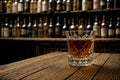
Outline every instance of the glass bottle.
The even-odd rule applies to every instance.
[[[20,22],[21,24],[19,17],[17,19],[16,29],[17,27],[16,33],[17,31],[16,35],[17,37],[21,37],[21,26]]]
[[[66,11],[66,0],[62,0],[62,10],[65,11]]]
[[[0,26],[1,26],[0,29],[1,33],[0,36],[3,37],[4,37],[4,25],[3,21],[4,23],[3,19],[2,22]]]
[[[114,38],[115,36],[115,28],[113,27],[115,27],[112,21],[113,21],[111,17],[110,20],[108,28],[108,37],[110,38]]]
[[[85,9],[86,11],[88,6],[87,5],[87,0],[82,0],[82,8],[83,12]]]
[[[43,36],[44,38],[48,38],[48,20],[46,16],[46,18],[44,17],[43,30]]]
[[[14,0],[13,4],[12,5],[12,13],[18,13],[18,4],[17,0]]]
[[[62,37],[66,37],[66,31],[68,31],[67,21],[65,17],[64,20],[64,21],[62,29]]]
[[[55,36],[56,38],[60,38],[61,36],[61,28],[59,16],[57,17],[57,21],[55,25]]]
[[[62,9],[62,4],[61,0],[57,0],[56,5],[56,11],[61,11]]]
[[[105,19],[105,15],[103,15],[103,19],[101,25],[101,36],[102,38],[106,38],[108,35],[108,26]]]
[[[13,22],[14,21],[10,20],[9,27],[9,37],[12,37],[12,34]]]
[[[3,7],[2,2],[2,0],[0,0],[0,13],[1,13],[3,8],[1,7]]]
[[[42,18],[39,19],[38,30],[38,36],[39,38],[43,38],[43,27]]]
[[[30,0],[24,0],[24,12],[30,12]]]
[[[53,25],[53,21],[51,17],[50,20],[48,30],[48,36],[49,38],[53,38],[54,36],[54,32]]]
[[[87,23],[88,22],[86,26],[86,30],[93,30],[91,23],[91,21],[89,17],[88,19]]]
[[[76,11],[77,9],[77,0],[73,0],[73,11]]]
[[[92,0],[88,0],[87,3],[87,10],[92,10],[93,4],[92,5]]]
[[[7,0],[3,0],[3,5],[2,6],[3,10],[2,8],[4,14],[5,12],[6,14],[7,9],[6,11],[7,7]]]
[[[71,11],[71,5],[72,5],[70,0],[67,0],[66,3],[66,11],[69,12]]]
[[[38,37],[38,29],[37,25],[38,27],[37,23],[37,19],[35,19],[33,23],[32,30],[32,36],[33,38]]]
[[[116,38],[120,38],[120,17],[117,17],[117,20],[115,32]]]
[[[110,9],[114,8],[114,0],[107,0],[106,5],[106,9]]]
[[[53,12],[53,0],[49,0],[48,3],[48,10],[50,13]]]
[[[106,9],[106,0],[100,0],[100,9]]]
[[[32,28],[31,17],[28,18],[27,31],[26,30],[27,33],[27,37],[32,37]]]
[[[31,0],[30,3],[30,13],[34,13],[34,0]]]
[[[21,37],[27,37],[27,27],[26,22],[26,18],[24,18],[21,28]]]
[[[42,0],[38,0],[37,3],[37,13],[41,13],[42,11]]]
[[[73,17],[72,19],[72,23],[70,27],[69,28],[70,31],[75,30],[76,30],[75,21]]]
[[[93,31],[95,31],[95,37],[99,38],[100,36],[101,38],[101,28],[98,22],[98,18],[99,17],[95,16],[95,21],[93,27]]]
[[[5,20],[3,32],[3,36],[5,37],[9,37],[9,27],[8,18],[5,18]]]
[[[93,10],[96,10],[100,9],[100,0],[93,0]]]
[[[17,37],[17,21],[16,18],[12,29],[12,37]]]
[[[78,32],[78,34],[81,34],[85,29],[83,22],[83,18],[82,17],[79,21]]]
[[[48,10],[48,1],[47,0],[43,0],[42,3],[42,12],[47,12]]]
[[[32,12],[37,13],[37,0],[34,0],[33,5],[33,9],[34,11]]]
[[[23,13],[24,11],[24,4],[23,0],[19,0],[18,5],[18,11],[19,13]]]
[[[6,7],[6,13],[12,13],[12,0],[8,0]]]

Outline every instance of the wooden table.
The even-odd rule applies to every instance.
[[[95,53],[94,58],[95,56],[94,64],[92,66],[84,67],[77,67],[69,66],[67,60],[67,52],[55,52],[53,53],[48,54],[40,56],[39,56],[24,60],[0,66],[0,80],[120,80],[120,54],[115,54],[115,53],[110,54],[104,53]]]

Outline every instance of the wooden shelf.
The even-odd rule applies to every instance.
[[[66,41],[68,39],[64,38],[20,38],[6,37],[0,37],[0,40],[15,40],[28,41]],[[120,41],[120,38],[95,38],[95,41],[98,42],[111,42]]]

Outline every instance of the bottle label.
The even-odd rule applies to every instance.
[[[37,6],[37,11],[38,13],[42,12],[42,3],[38,1]]]
[[[21,35],[26,35],[27,31],[26,33],[26,29],[21,29]]]
[[[60,34],[60,29],[61,28],[57,27],[55,29],[55,34]]]
[[[12,30],[12,36],[15,37],[17,36],[17,30],[18,29],[14,28]]]
[[[100,6],[104,6],[105,4],[104,0],[103,2],[102,0],[100,3]]]
[[[34,11],[34,4],[32,3],[30,3],[30,13],[33,13]]]
[[[11,4],[7,4],[7,13],[12,13],[12,5]]]
[[[34,2],[34,13],[38,12],[37,11],[37,3]]]
[[[58,11],[62,10],[61,9],[61,4],[57,4],[56,9]]]
[[[18,13],[18,5],[14,3],[12,6],[12,13]]]
[[[48,7],[46,6],[49,6],[45,3],[42,3],[42,11],[44,12],[48,11]]]
[[[9,28],[4,28],[4,34],[3,32],[4,36],[5,37],[9,37]]]
[[[40,28],[38,30],[38,37],[42,37],[41,38],[43,37],[43,30],[44,29]]]
[[[87,5],[87,9],[90,10],[92,9],[92,0],[88,0]]]
[[[17,31],[16,36],[19,37],[21,36],[21,32],[20,28],[17,28],[16,33]]]
[[[100,26],[93,26],[93,31],[95,31],[95,36],[100,36],[101,34]]]
[[[66,11],[71,11],[71,4],[72,3],[68,2],[66,4]]]
[[[115,31],[115,34],[120,34],[120,29],[117,28]]]
[[[51,28],[49,28],[48,31],[49,34],[52,34],[53,33],[53,29]]]
[[[101,28],[101,37],[107,37],[107,28]]]
[[[18,3],[18,11],[21,12],[23,11],[23,4],[22,3]]]
[[[99,9],[100,7],[100,1],[98,0],[93,0],[93,9]]]
[[[82,10],[87,10],[87,1],[86,0],[82,0]]]
[[[109,36],[114,35],[115,32],[114,29],[110,29],[109,28],[108,33]]]

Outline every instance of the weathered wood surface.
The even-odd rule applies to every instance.
[[[120,80],[120,54],[115,54],[115,53],[110,54],[104,53],[95,53],[94,58],[94,64],[90,66],[84,67],[73,67],[68,65],[67,58],[67,52],[55,52],[53,53],[52,53],[36,57],[35,57],[28,59],[13,63],[0,66],[0,80]]]

